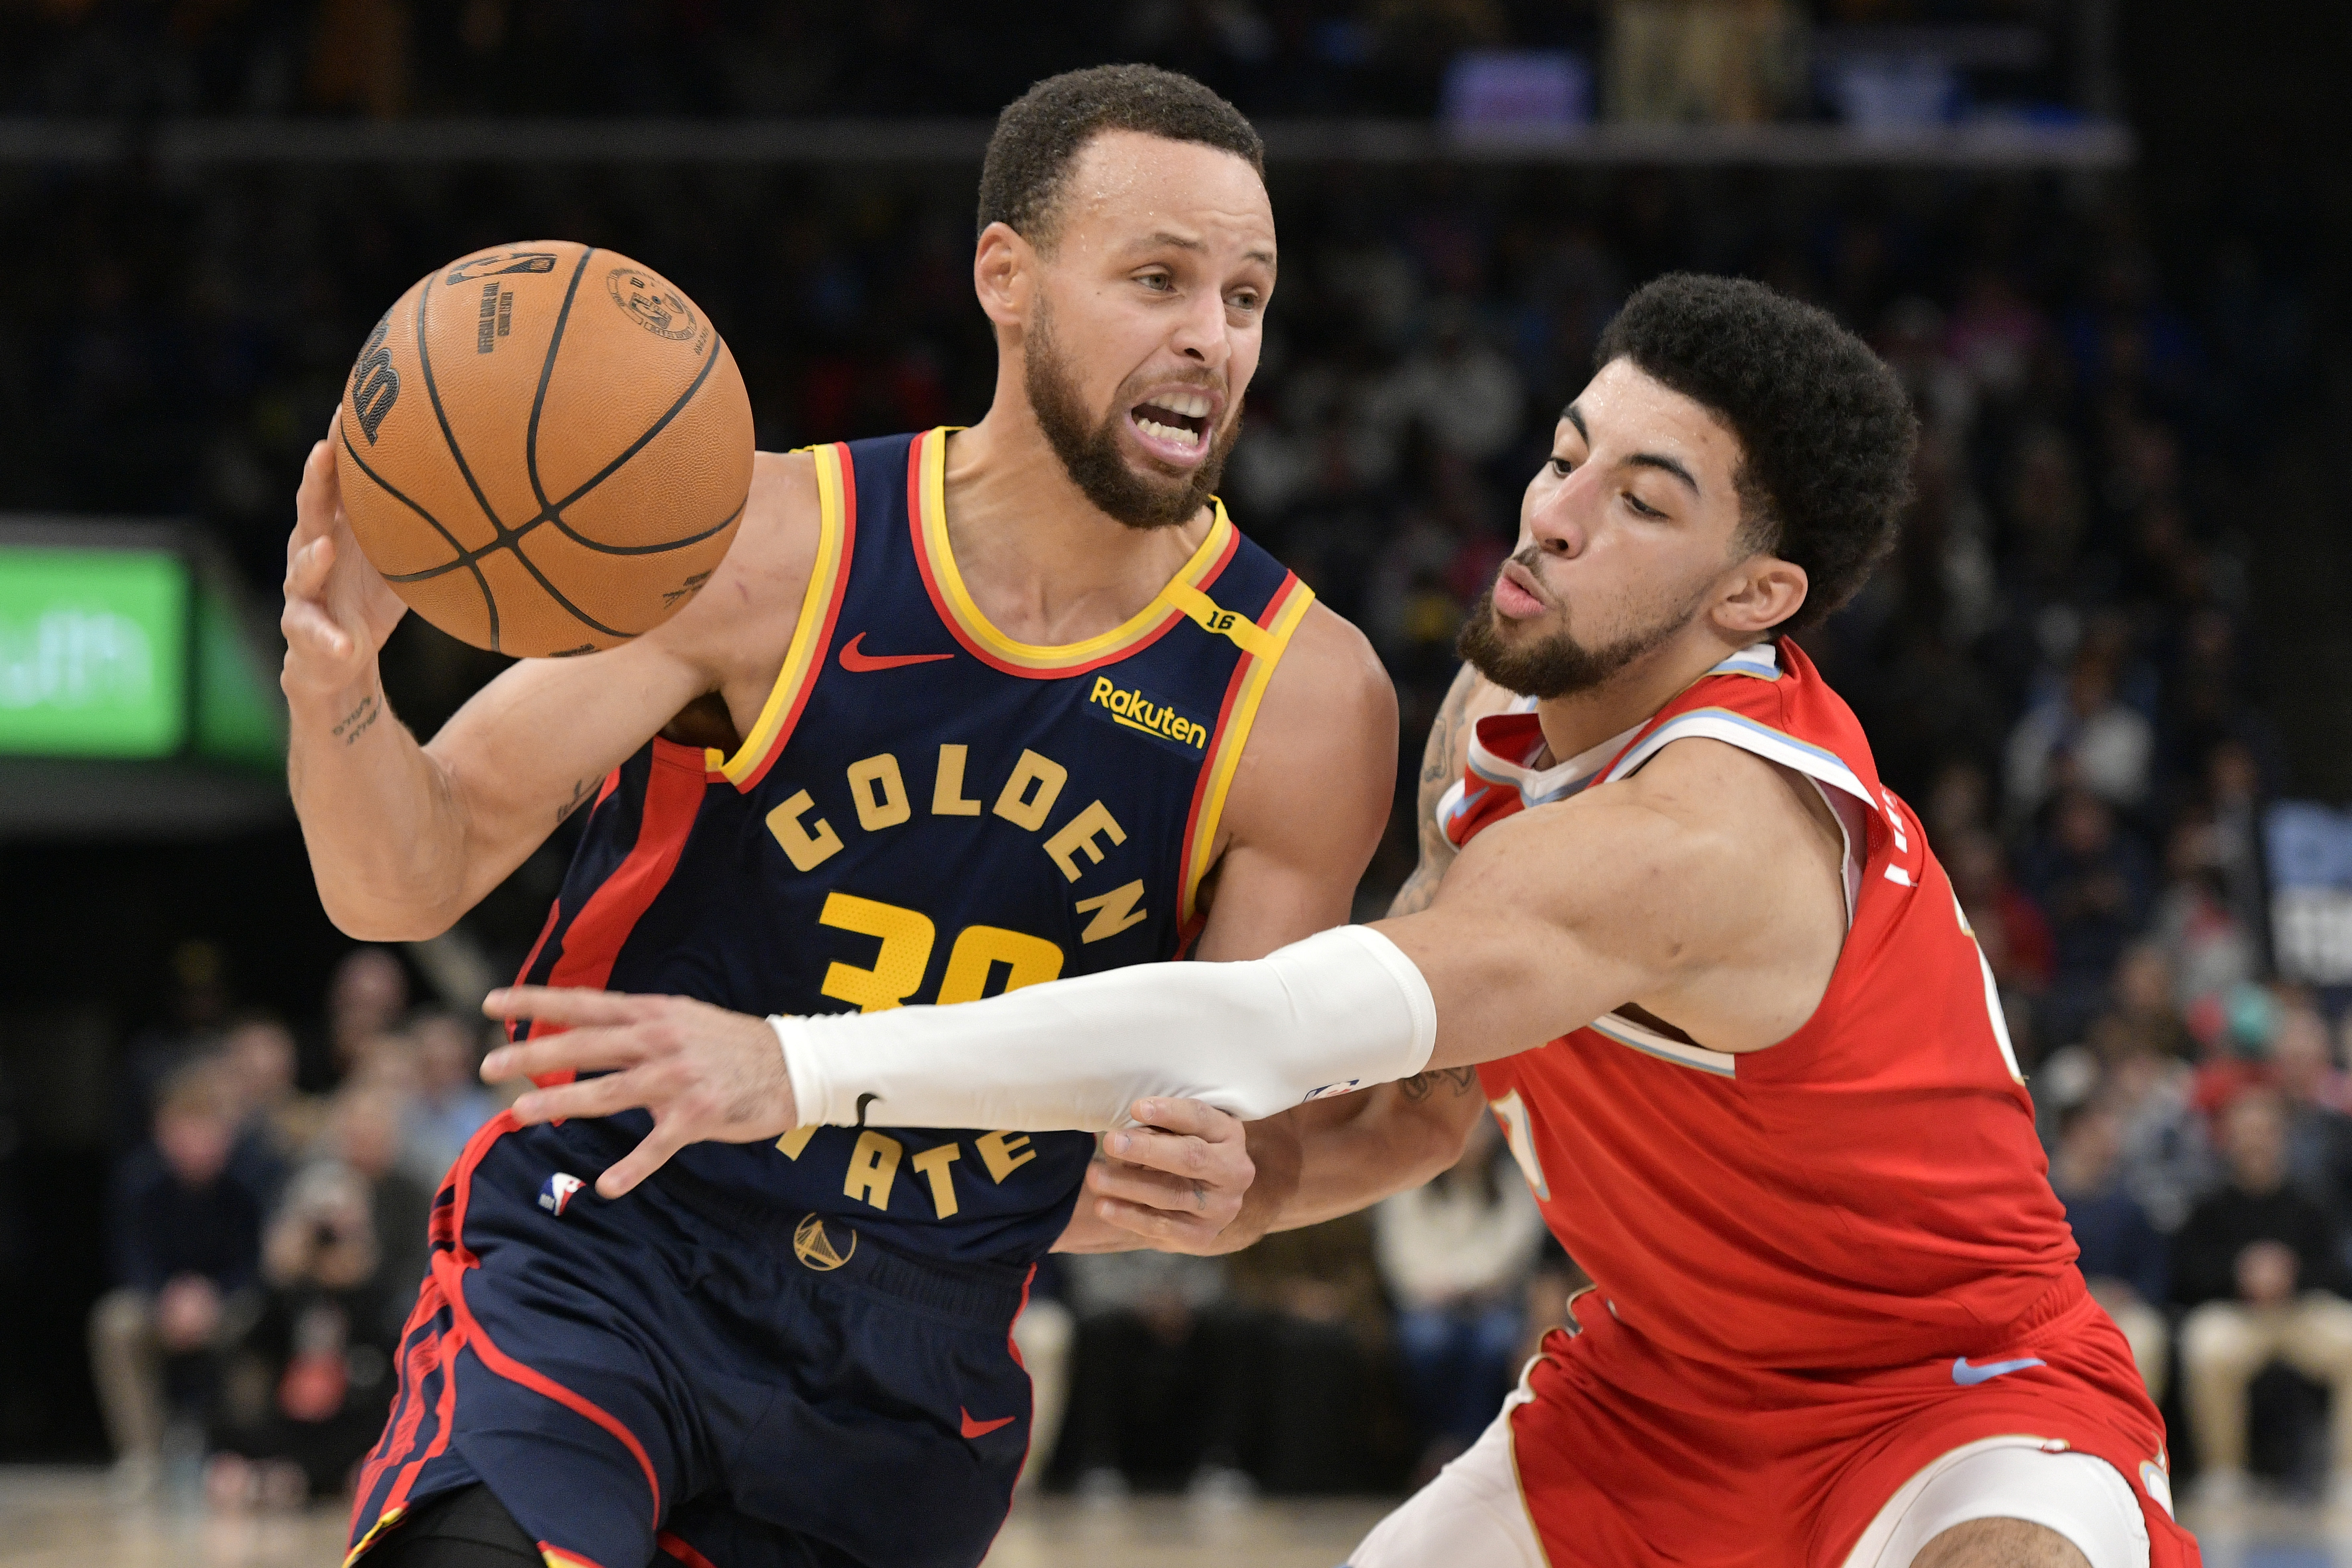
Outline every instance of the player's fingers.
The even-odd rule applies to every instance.
[[[1150,1099],[1136,1100],[1129,1113],[1140,1126],[1197,1137],[1212,1142],[1237,1142],[1244,1138],[1244,1124],[1236,1117],[1198,1100],[1183,1098]]]
[[[1222,1166],[1231,1163],[1229,1151],[1196,1136],[1170,1134],[1149,1128],[1133,1128],[1109,1133],[1104,1140],[1104,1152],[1125,1162],[1204,1181],[1219,1173]]]
[[[501,1020],[531,1019],[573,1026],[618,1025],[635,1021],[645,1016],[646,1000],[631,994],[580,988],[526,986],[495,989],[486,996],[481,1006],[486,1016]]]
[[[1167,1209],[1205,1212],[1211,1201],[1209,1190],[1200,1184],[1163,1173],[1113,1162],[1098,1161],[1090,1165],[1087,1177],[1087,1187],[1096,1194]]]
[[[296,525],[289,539],[289,552],[331,529],[339,502],[339,486],[333,453],[329,439],[315,443],[307,458],[298,489]]]
[[[1111,1198],[1097,1198],[1095,1203],[1098,1216],[1114,1226],[1160,1245],[1164,1250],[1189,1250],[1207,1246],[1214,1240],[1217,1228],[1192,1217]]]
[[[520,1096],[511,1109],[519,1123],[529,1124],[567,1119],[607,1116],[649,1104],[655,1096],[654,1088],[637,1072],[618,1072],[541,1089],[535,1089]]]
[[[284,592],[288,599],[315,599],[321,596],[334,563],[335,553],[332,537],[320,537],[290,552]]]
[[[654,1131],[627,1155],[602,1173],[595,1184],[601,1196],[613,1200],[625,1194],[659,1169],[677,1150],[694,1139],[678,1130],[677,1121],[657,1121]]]
[[[281,627],[289,646],[308,654],[331,659],[342,659],[352,650],[350,637],[314,599],[290,597],[281,614]]]
[[[631,1026],[623,1025],[571,1029],[498,1047],[486,1057],[479,1071],[487,1083],[541,1078],[563,1071],[591,1071],[634,1067],[648,1054],[645,1041]]]

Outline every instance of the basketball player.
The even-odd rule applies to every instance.
[[[1857,721],[1783,632],[1812,624],[1853,594],[1893,540],[1916,427],[1894,375],[1829,317],[1751,283],[1675,276],[1638,291],[1602,338],[1595,377],[1558,422],[1552,455],[1525,494],[1522,544],[1470,617],[1462,645],[1472,665],[1430,752],[1439,776],[1467,764],[1434,804],[1430,855],[1398,919],[1323,933],[1253,963],[1144,966],[961,1007],[857,1019],[789,1018],[737,1020],[662,999],[543,992],[493,996],[493,1011],[593,1026],[499,1052],[491,1071],[621,1066],[621,1074],[525,1096],[525,1119],[677,1103],[669,1080],[718,1076],[740,1086],[726,1136],[875,1115],[920,1123],[985,1103],[992,1119],[1037,1129],[1160,1120],[1164,1096],[1193,1094],[1252,1117],[1303,1106],[1306,1161],[1277,1225],[1352,1208],[1445,1163],[1481,1100],[1492,1107],[1557,1236],[1593,1279],[1486,1436],[1361,1543],[1353,1568],[1844,1564],[1851,1568],[2179,1568],[2198,1552],[2171,1517],[2164,1434],[2119,1332],[2085,1292],[1984,963],[1915,815],[1880,784]]]
[[[384,710],[375,658],[401,607],[352,543],[323,448],[307,468],[286,584],[293,787],[324,904],[343,930],[375,941],[444,931],[576,809],[591,814],[561,895],[523,973],[530,983],[667,992],[758,1015],[948,1003],[1151,959],[1248,959],[1339,922],[1382,825],[1394,775],[1394,696],[1363,639],[1234,527],[1211,492],[1237,433],[1277,260],[1256,135],[1229,104],[1185,77],[1114,67],[1045,81],[1003,115],[983,170],[974,283],[1001,345],[996,399],[981,425],[761,457],[741,532],[707,590],[663,626],[608,653],[514,666],[421,748]],[[1008,1337],[1036,1258],[1051,1247],[1136,1245],[1092,1206],[1072,1219],[1096,1142],[1083,1132],[894,1130],[884,1117],[692,1150],[646,1187],[615,1164],[649,1130],[642,1113],[541,1126],[494,1121],[458,1159],[433,1214],[434,1266],[403,1342],[393,1418],[359,1477],[353,1552],[400,1568],[560,1564],[971,1568],[1002,1523],[1029,1438],[1030,1388]],[[1119,1190],[1202,1246],[1234,1212],[1253,1171],[1237,1121],[1204,1107],[1175,1110],[1155,1151],[1131,1151]]]

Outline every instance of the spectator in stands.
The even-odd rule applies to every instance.
[[[2244,1497],[2249,1385],[2263,1366],[2277,1361],[2331,1386],[2335,1472],[2329,1490],[2337,1503],[2352,1503],[2352,1305],[2340,1295],[2343,1279],[2336,1217],[2288,1181],[2288,1125],[2284,1107],[2275,1092],[2257,1089],[2240,1094],[2224,1117],[2229,1183],[2199,1204],[2173,1242],[2175,1300],[2191,1310],[2181,1325],[2180,1343],[2188,1410],[2201,1465],[2200,1500],[2217,1505]]]
[[[427,1191],[399,1168],[403,1107],[382,1088],[358,1086],[338,1094],[324,1143],[329,1152],[299,1173],[268,1226],[264,1254],[266,1308],[237,1346],[239,1399],[230,1401],[213,1434],[217,1453],[206,1477],[208,1493],[224,1507],[287,1502],[341,1490],[352,1466],[378,1437],[392,1393],[392,1359],[425,1267]]]
[[[435,1011],[419,1015],[408,1026],[416,1068],[416,1092],[408,1108],[403,1151],[403,1167],[429,1191],[436,1190],[474,1132],[502,1109],[501,1102],[482,1085],[478,1071],[482,1054],[481,1031],[452,1013]]]
[[[2007,780],[2011,809],[2023,816],[2038,809],[2063,778],[2091,791],[2110,805],[2126,810],[2136,809],[2147,796],[2155,733],[2147,720],[2118,699],[2113,654],[2085,640],[2060,692],[2030,710],[2012,731],[2008,746]]]
[[[2174,977],[2174,1002],[2181,1011],[2254,980],[2260,964],[2253,937],[2238,918],[2228,900],[2221,843],[2210,814],[2191,813],[2175,824],[2167,849],[2167,883],[2151,926],[2151,938],[2166,951]]]
[[[291,1166],[306,1158],[324,1122],[328,1102],[321,1097],[304,1094],[297,1088],[298,1047],[293,1034],[273,1015],[251,1011],[234,1019],[223,1041],[220,1056],[241,1112],[243,1135],[280,1167]]]
[[[2135,942],[2125,950],[2114,973],[2112,1014],[2127,1034],[2133,1046],[2175,1060],[2194,1060],[2199,1053],[2198,1043],[2183,1023],[2176,994],[2172,966],[2163,948],[2151,941]]]
[[[128,1493],[143,1493],[156,1479],[169,1423],[200,1420],[207,1412],[216,1381],[218,1351],[242,1326],[259,1263],[264,1201],[231,1167],[237,1130],[235,1104],[218,1065],[199,1060],[167,1079],[159,1097],[152,1144],[131,1155],[116,1176],[109,1237],[116,1288],[97,1302],[89,1323],[93,1375],[118,1459],[118,1478]]]
[[[2167,1382],[2170,1332],[2159,1307],[2169,1300],[2167,1243],[2122,1180],[2122,1122],[2112,1105],[2095,1097],[2069,1113],[2051,1166],[2051,1182],[2063,1205],[2081,1255],[2077,1262],[2092,1291],[2123,1331],[2152,1398],[2161,1401]]]
[[[2120,1122],[2123,1184],[2159,1231],[2176,1233],[2185,1221],[2195,1199],[2212,1184],[2214,1163],[2203,1120],[2189,1101],[2193,1073],[2188,1064],[2147,1048],[2126,1035],[2116,1043],[2113,1055],[2104,1057],[2104,1095]]]
[[[352,951],[338,963],[330,981],[325,1036],[307,1055],[302,1065],[302,1087],[314,1092],[331,1089],[358,1067],[381,1037],[394,1031],[408,1002],[408,983],[405,972],[389,949],[366,945]]]
[[[1523,1333],[1526,1282],[1544,1233],[1542,1218],[1487,1117],[1476,1120],[1461,1161],[1428,1184],[1384,1201],[1374,1213],[1377,1259],[1389,1296],[1397,1308],[1394,1333],[1419,1458],[1415,1473],[1423,1480],[1477,1439],[1510,1384]]]
[[[1212,1312],[1226,1293],[1225,1264],[1218,1259],[1136,1251],[1067,1258],[1066,1268],[1076,1322],[1073,1379],[1061,1448],[1081,1496],[1100,1500],[1123,1497],[1129,1488],[1181,1485],[1202,1468],[1204,1453],[1225,1434],[1218,1429],[1227,1413],[1212,1410],[1206,1394],[1214,1388],[1219,1332]],[[1213,1464],[1229,1469],[1235,1458],[1229,1449]]]
[[[2327,1021],[2315,1007],[2299,1001],[2283,1010],[2271,1043],[2270,1070],[2288,1115],[2288,1179],[2339,1215],[2352,1215],[2352,1116],[2345,1113],[2346,1077],[2336,1061]]]
[[[2055,957],[2054,976],[2046,1005],[2046,1036],[2053,1041],[2074,1040],[2105,1003],[2108,981],[2126,945],[2142,921],[2154,891],[2145,853],[2117,822],[2110,804],[2088,789],[2074,785],[2062,791],[2046,808],[2046,826],[2025,856],[2023,883],[2051,921]]]
[[[1346,1492],[1370,1489],[1379,1367],[1386,1349],[1389,1321],[1381,1295],[1370,1216],[1360,1214],[1267,1237],[1230,1258],[1234,1302],[1246,1313],[1242,1350],[1225,1370],[1229,1430],[1243,1434],[1242,1460],[1265,1489],[1286,1494]]]

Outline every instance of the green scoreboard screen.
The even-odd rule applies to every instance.
[[[264,670],[226,604],[206,590],[186,554],[175,550],[0,542],[0,755],[134,760],[195,755],[271,767],[282,754],[280,722]]]

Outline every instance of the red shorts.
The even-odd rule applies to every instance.
[[[1533,1399],[1511,1412],[1513,1446],[1526,1506],[1555,1568],[1630,1568],[1668,1561],[1693,1568],[1839,1568],[1880,1510],[1916,1474],[1949,1451],[1986,1437],[2021,1434],[2102,1458],[2124,1476],[2147,1523],[2151,1568],[2189,1568],[2202,1562],[2194,1538],[2172,1519],[2164,1425],[2147,1396],[2122,1335],[2072,1272],[1996,1346],[1962,1359],[1856,1374],[1740,1370],[1670,1355],[1619,1323],[1598,1290],[1577,1298],[1579,1333],[1554,1331],[1528,1379]]]

